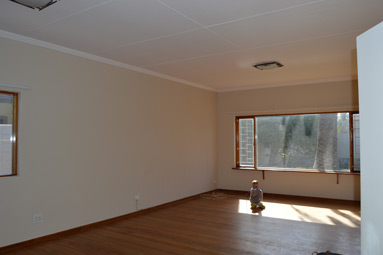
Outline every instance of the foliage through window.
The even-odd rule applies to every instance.
[[[0,176],[9,176],[17,174],[17,122],[17,110],[18,96],[16,93],[0,91]]]
[[[236,167],[248,167],[258,169],[311,170],[345,172],[356,171],[360,171],[359,134],[359,114],[351,112],[342,112],[340,113],[306,114],[294,115],[262,116],[238,117],[236,119],[237,123],[236,128],[237,137],[236,146],[237,152]]]

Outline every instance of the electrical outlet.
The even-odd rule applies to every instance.
[[[140,195],[135,195],[135,199],[136,201],[140,199]]]
[[[41,223],[43,221],[43,217],[42,213],[37,213],[33,215],[33,223]]]

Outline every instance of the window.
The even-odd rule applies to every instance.
[[[314,170],[319,171],[356,172],[360,171],[360,153],[359,147],[360,143],[359,132],[359,114],[352,112],[342,112],[338,113],[303,114],[268,116],[258,116],[236,117],[236,149],[237,153],[236,162],[236,167],[251,168],[262,170],[298,170],[307,171]]]
[[[17,93],[8,92],[0,91],[0,177],[5,176],[11,176],[17,174],[17,111],[18,97]]]

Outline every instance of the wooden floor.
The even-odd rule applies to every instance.
[[[225,193],[225,195],[216,193],[210,196],[201,197],[111,223],[83,230],[77,233],[27,247],[17,249],[6,254],[19,255],[57,255],[134,254],[230,254],[241,255],[245,254],[280,255],[288,254],[311,255],[313,251],[324,251],[328,250],[345,255],[360,255],[360,207],[358,203],[284,196],[265,195],[266,210],[252,213],[246,194]]]

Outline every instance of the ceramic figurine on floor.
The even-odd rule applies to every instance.
[[[265,207],[261,202],[263,199],[263,192],[260,188],[259,184],[257,180],[253,180],[252,183],[252,187],[250,190],[250,195],[251,209],[254,210],[258,208],[259,208],[262,210],[266,209],[265,208]]]

